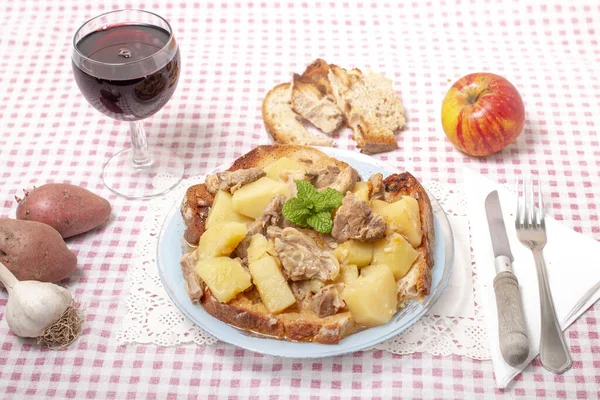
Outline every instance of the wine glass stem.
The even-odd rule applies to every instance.
[[[132,161],[135,167],[142,167],[149,166],[152,162],[152,160],[148,148],[147,138],[144,130],[142,121],[134,121],[130,123],[130,131],[132,146]]]

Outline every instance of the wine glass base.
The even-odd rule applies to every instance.
[[[147,199],[165,194],[175,187],[182,179],[184,172],[184,165],[182,160],[173,152],[167,149],[156,148],[147,150],[152,161],[142,166],[135,165],[132,160],[132,149],[126,149],[117,153],[110,158],[103,168],[102,177],[105,186],[117,195],[130,199]]]

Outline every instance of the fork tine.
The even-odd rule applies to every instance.
[[[520,195],[520,181],[518,176],[516,176],[515,179],[516,194],[517,202],[516,206],[515,223],[515,228],[518,229],[520,225],[521,219]]]
[[[520,208],[519,216],[519,220],[520,226],[524,226],[525,220],[525,209],[524,204],[525,206],[524,197],[524,178],[520,178],[520,188],[521,192],[519,198],[519,210]]]
[[[529,225],[531,217],[530,214],[530,210],[528,207],[528,199],[529,197],[527,187],[527,178],[523,177],[522,191],[523,219],[523,224],[526,228]]]
[[[544,209],[542,195],[542,186],[541,181],[542,180],[538,179],[538,197],[539,217],[539,221],[538,219],[539,225],[543,228],[545,228],[545,224]]]
[[[529,205],[529,214],[531,219],[530,222],[530,226],[532,227],[536,227],[538,222],[537,219],[535,203],[535,193],[533,181],[533,177],[531,174],[528,178],[529,192],[529,199],[528,197]]]

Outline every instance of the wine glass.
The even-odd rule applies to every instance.
[[[184,164],[176,154],[165,148],[149,149],[142,121],[160,110],[171,97],[177,86],[180,70],[180,56],[179,49],[170,25],[165,19],[149,11],[127,9],[108,12],[86,21],[74,34],[73,43],[72,65],[75,80],[83,95],[92,106],[109,117],[130,123],[131,148],[123,150],[113,155],[104,166],[102,173],[103,182],[112,191],[127,198],[149,198],[168,192],[180,182],[184,172]]]

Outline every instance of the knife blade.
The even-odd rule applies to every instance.
[[[495,257],[504,256],[508,257],[511,263],[514,259],[511,251],[500,204],[498,193],[497,191],[492,191],[487,197],[485,203],[486,212],[488,224],[492,241],[492,245]]]
[[[494,256],[496,275],[493,282],[497,308],[498,318],[500,351],[505,361],[512,366],[516,366],[524,362],[529,354],[529,344],[518,281],[512,270],[513,257],[505,226],[501,207],[498,192],[493,190],[486,198],[485,205],[487,219]]]

